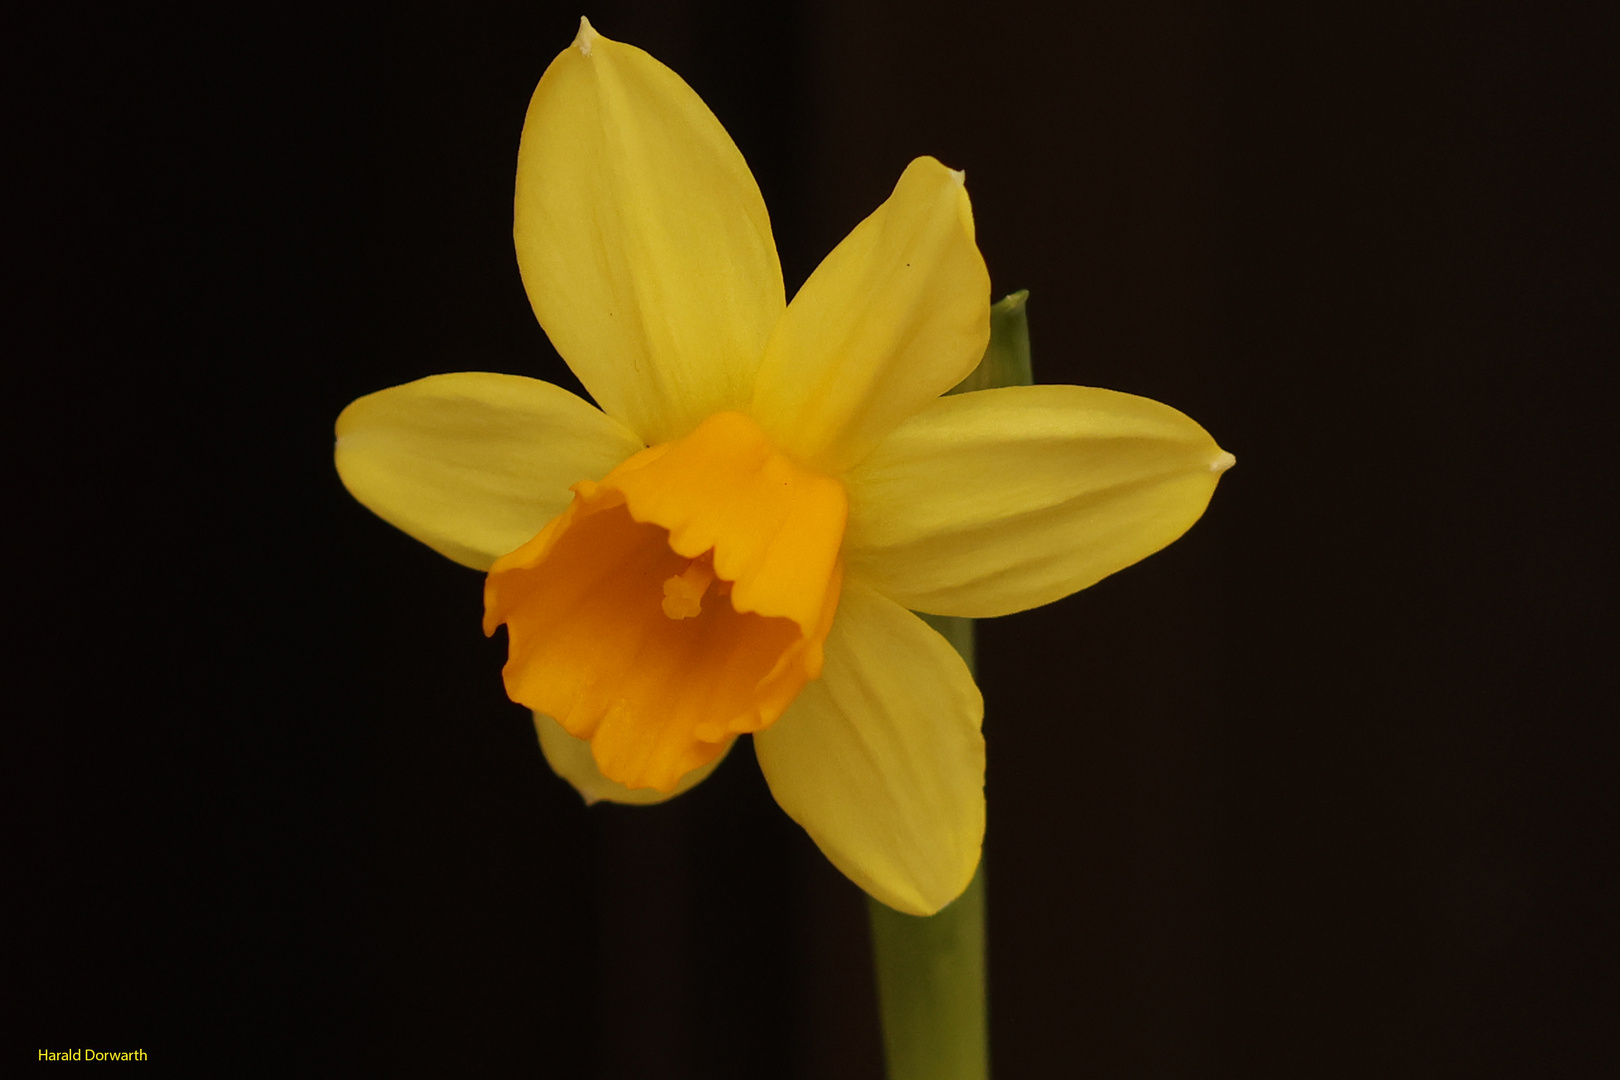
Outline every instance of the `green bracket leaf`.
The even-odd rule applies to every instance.
[[[1033,382],[1027,315],[1028,290],[1020,290],[1009,295],[992,306],[990,315],[991,335],[985,353],[978,366],[961,382],[947,393],[954,394],[1006,386],[1029,385]]]

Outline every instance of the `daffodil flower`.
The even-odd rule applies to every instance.
[[[578,37],[544,72],[527,113],[518,157],[514,233],[522,278],[540,325],[600,408],[543,381],[490,373],[445,374],[375,393],[352,403],[337,421],[336,467],[350,492],[375,513],[454,560],[485,572],[485,633],[507,626],[506,691],[533,712],[546,760],[590,801],[658,802],[699,782],[746,732],[775,798],[842,871],[877,899],[904,913],[932,914],[960,893],[975,872],[984,833],[982,698],[962,658],[912,611],[983,618],[1021,611],[1072,593],[1172,542],[1200,516],[1229,457],[1181,412],[1136,396],[1073,386],[1016,387],[942,396],[973,369],[987,348],[990,288],[962,175],[925,156],[909,164],[888,199],[835,248],[788,305],[765,204],[742,156],[713,114],[678,76],[642,51],[600,36],[583,20]]]

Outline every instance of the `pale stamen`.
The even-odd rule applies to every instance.
[[[662,610],[667,617],[678,620],[695,617],[701,612],[701,600],[715,577],[711,557],[701,556],[690,561],[681,574],[666,579],[663,584]]]

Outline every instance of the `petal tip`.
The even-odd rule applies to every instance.
[[[1223,473],[1236,464],[1236,457],[1229,452],[1223,451],[1209,465],[1209,471],[1217,475]]]
[[[591,56],[593,44],[600,35],[594,29],[589,22],[587,17],[581,16],[579,30],[572,44],[586,57]]]

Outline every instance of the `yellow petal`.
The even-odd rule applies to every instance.
[[[758,760],[776,800],[842,872],[883,903],[909,914],[932,914],[959,895],[969,882],[980,857],[985,821],[982,698],[964,662],[946,641],[914,615],[870,589],[848,581],[827,644],[822,679],[808,685],[775,726],[754,736]]]
[[[739,151],[709,109],[677,75],[639,49],[599,36],[583,19],[578,39],[547,68],[532,98],[522,135],[517,170],[514,233],[520,269],[533,309],[552,342],[602,408],[652,444],[681,437],[710,413],[746,406],[767,338],[785,306],[781,272],[763,199]]]
[[[974,617],[998,616],[1045,604],[1082,589],[1160,549],[1184,533],[1202,515],[1221,473],[1234,462],[1197,423],[1174,409],[1145,398],[1099,389],[1068,386],[1030,386],[995,389],[943,398],[900,427],[846,478],[851,501],[847,556],[849,573],[915,611]]]
[[[348,405],[337,421],[336,465],[343,483],[358,501],[395,526],[459,563],[481,570],[527,541],[570,503],[569,486],[582,479],[598,479],[642,447],[629,430],[569,392],[539,380],[491,373],[459,373],[434,376],[367,395]]]
[[[984,354],[989,332],[989,278],[975,241],[971,210],[962,175],[925,156],[908,165],[889,199],[866,219],[825,259],[796,296],[772,337],[759,372],[753,412],[782,447],[808,461],[837,472],[859,460],[892,428],[965,377]]]
[[[674,790],[666,793],[651,789],[630,789],[603,776],[593,759],[590,741],[573,737],[552,718],[536,711],[533,716],[542,753],[554,772],[570,783],[588,804],[604,801],[636,805],[649,805],[665,801],[690,789],[711,774],[723,759],[731,744],[727,743],[718,757],[681,777]]]
[[[682,776],[716,759],[739,733],[757,731],[775,722],[808,680],[818,677],[843,574],[837,558],[846,512],[842,485],[794,465],[772,449],[754,423],[740,414],[717,414],[683,440],[646,449],[597,482],[575,484],[575,501],[533,539],[494,564],[485,583],[485,633],[507,625],[510,655],[502,674],[511,699],[553,717],[576,738],[587,739],[602,775],[628,787],[673,792]]]

